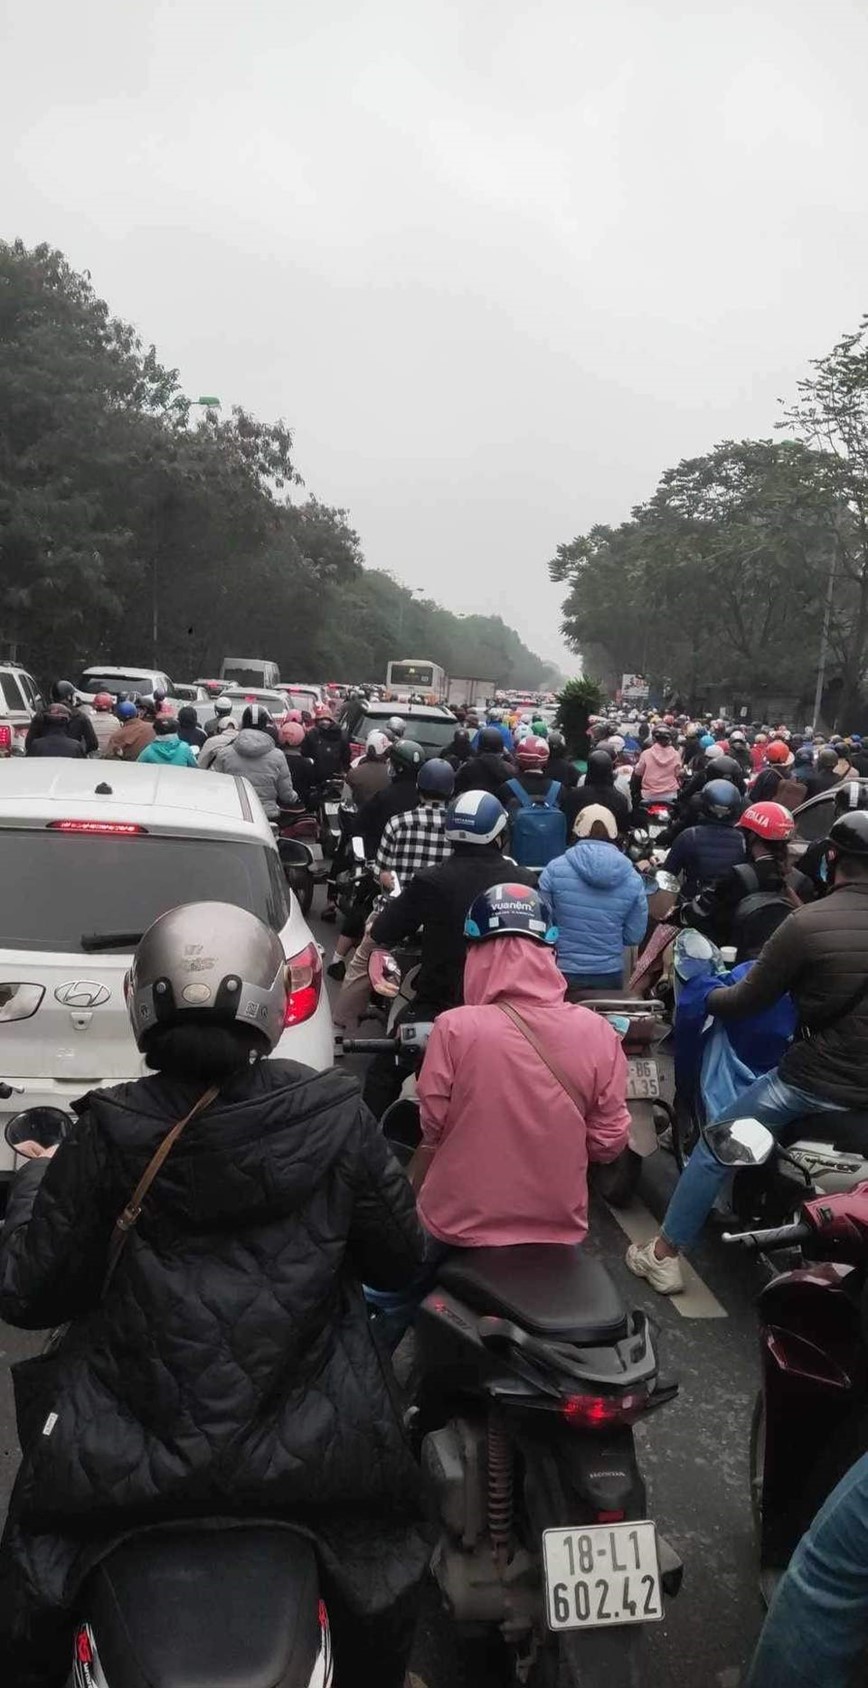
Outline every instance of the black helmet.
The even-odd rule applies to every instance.
[[[447,801],[453,795],[455,780],[455,774],[450,764],[443,758],[432,758],[420,766],[417,777],[417,787],[420,794],[438,797]]]
[[[469,942],[478,942],[502,936],[521,936],[550,947],[556,943],[558,935],[551,909],[534,888],[522,884],[504,883],[490,888],[480,893],[472,903],[465,922],[464,933]]]
[[[405,738],[400,738],[393,743],[390,752],[391,763],[396,772],[405,771],[414,771],[420,768],[425,760],[425,754],[422,747],[418,742]]]
[[[504,748],[504,742],[501,734],[495,726],[486,726],[480,730],[478,740],[478,751],[483,752],[501,754]]]
[[[834,823],[830,831],[828,842],[837,855],[847,855],[868,858],[868,813],[862,808],[858,808],[839,817]]]
[[[51,701],[71,705],[75,702],[75,689],[71,682],[64,680],[56,680],[53,684],[51,690]]]
[[[672,740],[672,734],[669,728],[664,726],[656,726],[653,731],[653,737],[656,742],[664,744],[671,744]]]
[[[558,730],[551,730],[548,735],[548,742],[551,756],[556,757],[562,756],[566,749],[566,741],[563,733]]]
[[[244,709],[241,723],[242,729],[254,729],[266,732],[274,724],[270,713],[262,704],[249,704]]]
[[[868,783],[857,780],[849,780],[834,790],[834,799],[836,816],[862,810],[868,809]]]
[[[711,760],[706,770],[706,782],[717,781],[727,781],[740,786],[743,779],[743,770],[738,760],[726,754],[722,754]]]
[[[716,821],[733,823],[739,818],[742,808],[742,797],[735,785],[724,779],[714,779],[704,786],[701,793],[701,806],[705,816]]]
[[[586,783],[593,785],[612,785],[614,781],[614,768],[612,758],[608,751],[597,749],[589,754],[587,766]]]
[[[837,766],[838,758],[837,752],[831,746],[824,746],[818,751],[816,759],[816,766],[818,770],[831,771]]]

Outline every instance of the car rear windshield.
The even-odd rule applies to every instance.
[[[440,751],[452,742],[458,722],[454,719],[422,718],[403,714],[402,719],[406,720],[406,736],[418,743],[427,751]],[[363,742],[372,730],[383,730],[389,717],[381,715],[365,715],[352,732],[353,739]],[[398,704],[392,714],[402,714]]]
[[[286,713],[286,702],[282,694],[261,692],[253,696],[238,696],[230,695],[232,718],[240,725],[242,717],[246,708],[260,706],[266,709],[274,719],[280,719]]]
[[[222,678],[226,686],[249,686],[260,687],[264,684],[266,677],[266,670],[262,664],[247,665],[243,663],[224,663]]]
[[[244,907],[279,932],[288,918],[282,873],[277,853],[260,843],[146,834],[122,837],[0,827],[0,946],[79,952],[83,933],[143,932],[159,915],[177,905],[193,901],[222,901]]]
[[[100,675],[92,672],[81,677],[78,687],[79,691],[94,693],[105,691],[113,695],[123,692],[147,695],[151,689],[151,676],[116,673],[108,675]],[[164,685],[169,686],[168,679]]]

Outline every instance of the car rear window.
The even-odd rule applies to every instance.
[[[280,931],[288,917],[282,872],[277,854],[262,843],[145,834],[122,837],[3,827],[0,831],[0,946],[79,952],[83,933],[143,932],[160,914],[184,902],[222,900],[253,912],[275,931]]]
[[[833,797],[824,798],[799,811],[795,818],[797,836],[809,842],[815,842],[827,836],[835,818],[835,807]]]
[[[423,750],[440,751],[452,742],[458,722],[453,719],[427,719],[402,714],[406,724],[406,736],[423,746]],[[352,737],[363,742],[372,730],[383,730],[387,721],[390,717],[386,715],[365,715],[352,730]],[[400,705],[391,713],[401,715]]]
[[[152,685],[151,676],[117,673],[106,675],[92,673],[82,676],[77,689],[83,692],[95,693],[105,691],[113,695],[123,692],[145,695],[150,693]],[[170,683],[163,676],[161,689],[171,690]],[[162,677],[156,676],[158,682]]]

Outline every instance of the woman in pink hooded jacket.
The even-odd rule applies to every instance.
[[[557,934],[549,911],[535,890],[509,883],[480,894],[467,920],[468,949],[464,977],[465,1005],[438,1016],[418,1081],[423,1141],[434,1153],[417,1202],[424,1226],[442,1245],[477,1247],[534,1243],[577,1244],[588,1234],[588,1161],[611,1162],[626,1145],[629,1127],[626,1099],[626,1064],[617,1035],[606,1020],[586,1008],[564,1001],[565,982],[552,953]]]

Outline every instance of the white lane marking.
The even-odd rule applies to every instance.
[[[681,1257],[686,1288],[682,1294],[666,1298],[682,1317],[711,1319],[726,1318],[728,1314],[687,1260]],[[641,1246],[659,1234],[659,1223],[641,1201],[635,1200],[626,1207],[613,1208],[607,1203],[610,1212],[620,1227],[632,1242]]]

